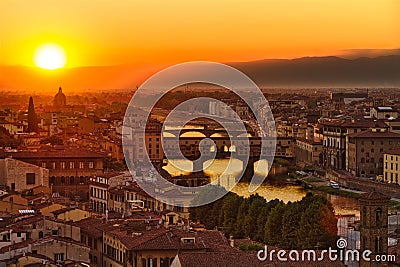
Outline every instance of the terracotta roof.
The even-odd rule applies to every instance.
[[[391,150],[385,151],[385,154],[396,155],[400,155],[400,149],[396,149],[398,150]]]
[[[111,233],[117,235],[119,240],[129,249],[133,249],[133,248],[138,246],[141,244],[153,239],[166,232],[166,229],[162,227],[158,228],[158,229],[154,227],[150,230],[146,231],[147,230],[138,231],[132,230],[132,234],[128,234],[128,230],[117,230],[111,231]],[[156,246],[160,245],[161,244],[156,244]],[[136,233],[140,233],[137,236]]]
[[[161,234],[142,242],[131,248],[134,250],[158,250],[156,249],[165,250],[202,250],[211,249],[216,251],[220,251],[220,247],[228,246],[228,242],[221,232],[217,231],[208,231],[190,232],[176,229],[172,229],[172,230],[161,232]],[[182,242],[182,238],[194,238],[194,243],[186,243]]]
[[[16,159],[27,158],[104,158],[105,154],[100,153],[92,151],[90,151],[82,149],[64,149],[62,150],[41,150],[36,152],[34,151],[29,151],[9,152],[5,155],[10,156]]]
[[[19,219],[19,220],[12,224],[12,228],[15,229],[22,227],[25,225],[29,225],[35,223],[36,223],[45,219],[46,218],[42,215],[33,215],[33,216],[22,218],[16,218]]]
[[[59,215],[67,212],[73,210],[75,210],[75,208],[65,207],[67,208],[63,208],[56,210],[50,212],[55,215]]]
[[[390,200],[390,197],[386,195],[376,191],[372,191],[370,192],[364,193],[359,196],[359,200]]]
[[[52,259],[44,255],[40,254],[35,254],[28,252],[28,253],[17,255],[12,258],[15,260],[24,257],[29,257],[46,260],[49,263],[55,263]],[[30,263],[32,264],[24,265],[24,267],[28,267],[35,266],[42,267],[44,266],[43,263]],[[34,265],[37,264],[39,265]]]
[[[59,242],[69,243],[84,247],[89,248],[89,247],[68,237],[52,236],[47,236],[37,240],[29,239],[28,240],[17,243],[11,245],[5,246],[0,249],[0,253],[5,253],[11,250],[19,249],[24,248],[30,245],[39,244],[43,242],[44,241],[48,241],[55,240]]]
[[[182,267],[209,267],[212,262],[212,266],[219,267],[224,267],[229,266],[236,267],[259,266],[268,266],[268,263],[263,263],[258,260],[256,255],[248,254],[237,250],[233,249],[228,251],[222,252],[183,252],[178,254],[177,256]]]
[[[89,217],[75,222],[76,226],[80,228],[82,232],[85,232],[95,238],[101,238],[102,236],[102,231],[99,229],[97,227],[104,223],[102,219],[95,218],[93,217]]]
[[[353,138],[400,138],[400,134],[394,133],[395,132],[383,131],[385,132],[379,131],[372,131],[372,129],[370,129],[365,131],[354,133],[349,134],[346,136]]]
[[[319,142],[317,142],[313,140],[302,138],[300,137],[295,139],[301,142],[313,145],[322,145],[322,140]]]
[[[116,195],[120,195],[124,196],[125,194],[125,190],[121,188],[111,188],[107,191],[110,193],[111,195],[111,193]]]
[[[108,179],[109,178],[114,177],[125,174],[122,172],[106,172],[102,174],[97,176],[98,177],[104,178]]]
[[[362,119],[360,120],[348,120],[328,121],[324,121],[320,123],[321,125],[326,126],[334,126],[348,128],[363,128],[382,127],[387,127],[387,125],[383,122],[385,121],[376,120],[372,120]]]

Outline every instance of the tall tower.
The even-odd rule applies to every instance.
[[[54,107],[59,108],[64,107],[66,104],[66,97],[64,93],[63,94],[62,89],[63,88],[59,87],[59,90],[57,94],[55,95],[53,103]]]
[[[371,260],[370,262],[366,261],[361,257],[360,258],[360,267],[364,267],[387,266],[387,263],[371,261],[378,255],[388,255],[388,208],[390,197],[375,191],[371,192],[362,194],[359,198],[359,202],[361,210],[360,233],[361,244],[360,247],[360,256],[365,250],[369,250],[373,253],[369,256]]]

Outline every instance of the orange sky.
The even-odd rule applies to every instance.
[[[172,64],[189,60],[242,61],[267,58],[290,58],[308,55],[332,55],[343,49],[368,48],[383,49],[398,48],[400,43],[400,1],[390,0],[220,0],[185,1],[179,0],[119,0],[115,1],[101,0],[92,1],[72,0],[40,0],[36,1],[14,0],[0,0],[0,7],[0,65],[33,65],[32,57],[36,47],[43,43],[52,42],[61,45],[67,52],[67,67],[145,63],[150,64]]]

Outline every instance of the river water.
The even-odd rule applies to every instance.
[[[249,192],[249,183],[243,182],[239,182],[231,191],[241,196],[247,197],[256,193],[268,200],[279,199],[286,203],[290,201],[299,201],[309,192],[302,187],[297,185],[288,184],[287,181],[288,176],[287,169],[273,165],[268,176],[263,184],[255,192]],[[212,161],[208,161],[204,163],[205,168],[204,173],[211,178],[211,182],[219,179],[219,184],[225,187],[230,187],[242,170],[243,164],[239,159],[217,159]],[[315,193],[324,195],[332,204],[337,215],[349,215],[353,214],[359,217],[359,209],[357,201],[351,198],[323,193],[314,190]],[[191,174],[192,166],[190,161],[186,160],[173,160],[168,162],[164,169],[174,176]],[[259,162],[255,167],[255,173],[262,174],[262,170],[266,170],[267,162]]]

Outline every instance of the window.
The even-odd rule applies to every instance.
[[[82,169],[84,168],[84,162],[79,162],[79,168]]]
[[[63,261],[64,261],[64,253],[55,253],[54,256],[54,258],[56,262]]]
[[[42,162],[41,164],[42,168],[46,168],[46,162]]]
[[[69,162],[69,168],[72,169],[74,168],[74,162]]]
[[[56,168],[56,163],[54,162],[51,163],[51,168],[54,169]]]
[[[60,168],[63,169],[65,169],[66,165],[66,164],[63,160],[60,164]]]
[[[181,242],[183,243],[187,243],[185,244],[190,243],[195,243],[195,238],[193,237],[188,237],[184,238],[181,238]]]
[[[35,183],[35,173],[26,173],[26,185],[34,185]]]
[[[88,165],[89,168],[92,169],[94,168],[94,162],[89,162]]]

